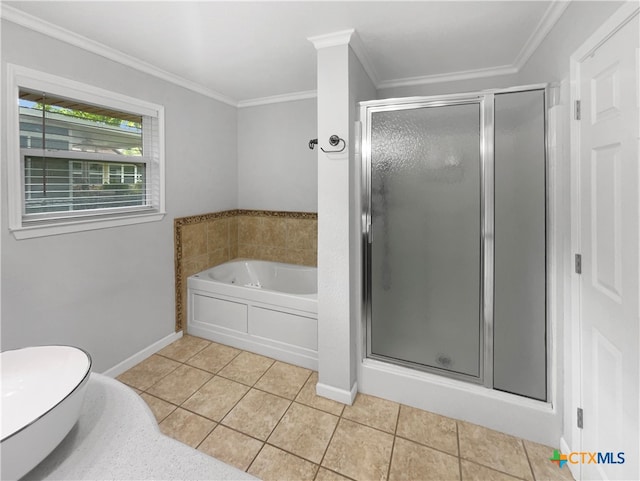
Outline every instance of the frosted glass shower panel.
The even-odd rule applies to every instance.
[[[480,104],[475,102],[372,112],[371,117],[371,210],[372,236],[369,284],[371,303],[369,339],[369,355],[429,369],[435,368],[476,378],[480,378],[481,340],[481,205]]]
[[[500,94],[495,96],[495,214],[494,295],[494,388],[541,400],[546,400],[546,202],[544,89]]]

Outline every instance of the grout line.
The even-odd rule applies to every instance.
[[[263,450],[266,445],[266,441],[262,441],[263,444],[262,445],[254,457],[245,470],[245,472],[247,472],[248,473],[250,469],[260,454]]]
[[[322,466],[322,464],[326,456],[326,454],[332,442],[336,432],[337,432],[338,426],[340,423],[341,418],[338,418],[338,419],[334,427],[333,431],[325,448],[323,454],[319,463],[318,462],[319,466]]]
[[[396,416],[396,420],[394,430],[392,443],[392,447],[390,455],[389,463],[387,471],[387,480],[390,479],[391,468],[393,460],[397,435],[397,431],[399,422],[400,411],[403,405],[399,405],[398,408],[398,412]]]
[[[460,437],[458,421],[455,422],[456,430],[456,435],[457,445],[458,455],[459,475],[460,480],[462,480],[463,479],[462,474],[462,461],[461,454],[460,441]]]
[[[533,480],[536,481],[535,471],[534,471],[532,463],[527,450],[526,445],[522,439],[519,440],[522,444],[525,454],[531,473],[532,477]]]
[[[215,421],[214,424],[210,431],[209,431],[197,445],[194,449],[198,449],[204,441],[208,438],[218,425],[217,421],[216,423]],[[209,418],[204,418],[207,419]]]

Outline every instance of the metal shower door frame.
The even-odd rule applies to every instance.
[[[493,196],[494,168],[493,142],[494,134],[494,96],[493,92],[479,92],[475,93],[369,101],[360,103],[360,119],[362,123],[361,155],[362,159],[362,214],[363,276],[363,311],[364,352],[366,357],[392,363],[441,375],[451,378],[483,385],[489,388],[493,387],[493,228],[494,200]],[[480,240],[480,309],[478,377],[446,370],[372,354],[371,349],[372,296],[371,275],[371,243],[372,237],[371,198],[371,131],[372,117],[373,113],[459,105],[478,104],[480,109]]]

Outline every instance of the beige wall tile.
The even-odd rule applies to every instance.
[[[286,234],[287,232],[286,247],[289,249],[317,249],[317,220],[307,219],[286,219]]]
[[[264,443],[219,424],[208,437],[199,445],[198,450],[229,464],[246,471],[262,447]]]
[[[286,220],[282,218],[263,217],[259,219],[258,243],[267,246],[284,248],[286,243]]]
[[[317,469],[316,465],[271,446],[265,445],[248,470],[249,473],[265,481],[310,481],[314,479]]]
[[[221,264],[228,261],[230,259],[229,250],[228,248],[221,248],[209,252],[207,262],[207,268],[213,267]]]
[[[259,218],[252,216],[240,216],[237,218],[238,234],[238,243],[245,243],[249,240],[254,240],[258,238],[258,234],[259,230],[258,224]]]
[[[307,249],[287,249],[287,263],[309,266],[317,266],[317,253],[315,250]]]
[[[231,259],[238,257],[238,221],[237,217],[229,218],[229,249],[230,249],[229,253]]]
[[[159,424],[160,429],[164,434],[184,443],[194,448],[198,446],[213,429],[216,423],[202,417],[179,408],[178,408]]]
[[[207,253],[207,238],[205,226],[205,223],[193,224],[182,226],[182,252],[183,258],[189,258],[205,254]]]
[[[389,475],[389,481],[412,481],[416,480],[429,481],[440,481],[444,480],[451,481],[460,480],[459,458],[423,446],[400,438],[396,438],[393,453]]]
[[[218,218],[206,222],[207,246],[207,251],[210,252],[220,249],[227,249],[229,246],[229,218]]]
[[[238,245],[238,250],[237,257],[241,258],[254,259],[259,259],[260,251],[260,246],[253,245],[240,243]]]
[[[209,257],[207,253],[186,259],[184,259],[183,264],[183,274],[184,288],[187,289],[187,278],[192,275],[201,272],[209,267]]]
[[[393,442],[393,436],[371,428],[341,418],[321,464],[326,467],[343,475],[360,480],[386,480],[390,462]]]

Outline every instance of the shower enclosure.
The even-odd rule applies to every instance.
[[[366,334],[366,357],[435,373],[540,400],[547,400],[546,201],[546,84],[519,88],[452,95],[362,102],[363,222]]]

